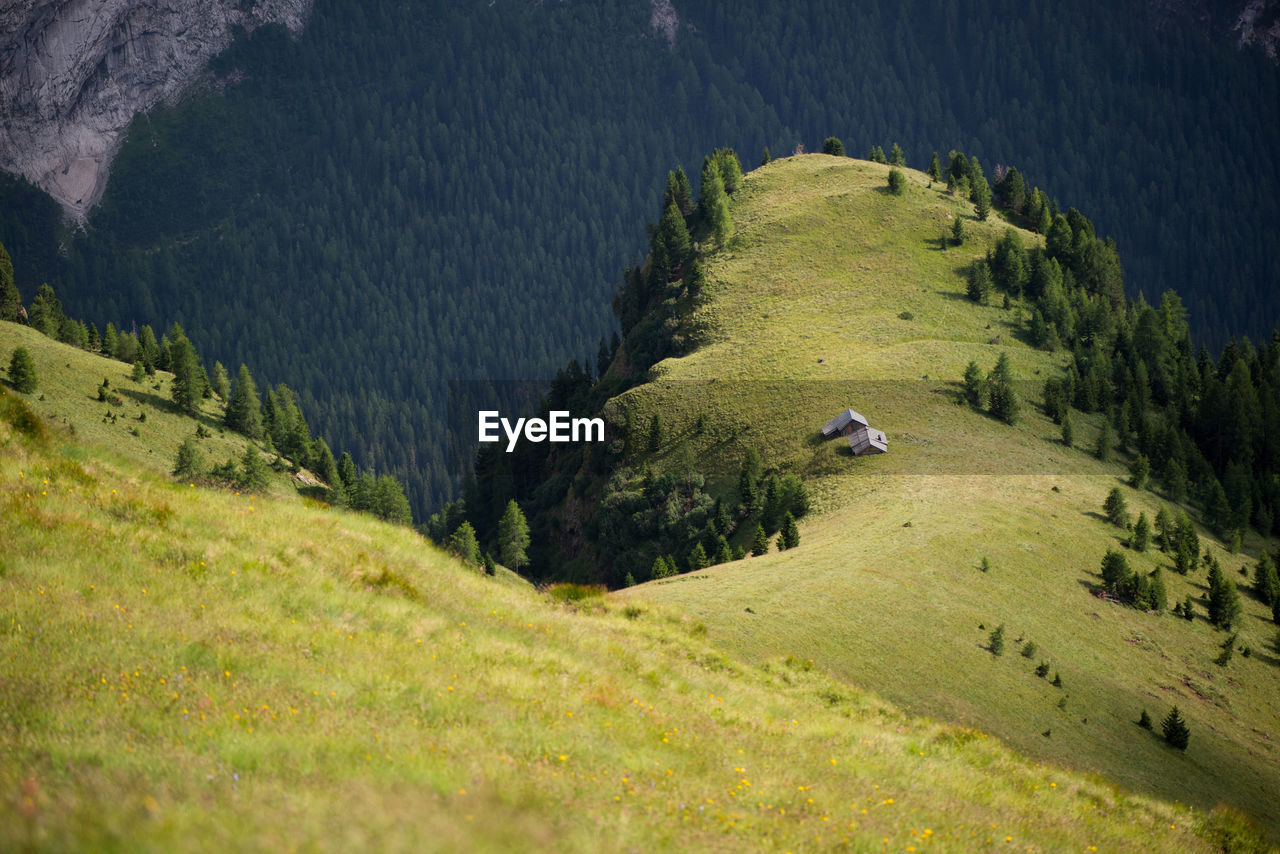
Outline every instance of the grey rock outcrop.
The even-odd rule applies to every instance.
[[[296,34],[304,25],[313,0],[13,0],[0,5],[0,169],[22,175],[48,192],[75,218],[82,220],[105,188],[109,165],[132,118],[161,101],[175,99],[198,77],[208,60],[229,44],[236,26],[250,30],[268,22],[280,22]]]

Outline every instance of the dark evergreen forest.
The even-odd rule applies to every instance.
[[[648,247],[642,224],[662,197],[667,170],[681,163],[694,178],[705,151],[731,144],[752,167],[766,146],[779,156],[837,134],[855,157],[900,142],[912,167],[926,167],[933,150],[963,149],[987,166],[1016,165],[1029,184],[1090,213],[1099,233],[1112,235],[1125,261],[1125,292],[1180,292],[1198,336],[1215,351],[1233,334],[1266,340],[1280,313],[1279,187],[1280,89],[1276,67],[1183,19],[1159,16],[1147,2],[924,2],[676,3],[683,25],[673,46],[649,30],[649,5],[638,0],[443,4],[320,0],[301,39],[264,27],[219,58],[198,95],[135,120],[103,201],[82,233],[61,232],[53,202],[17,181],[0,181],[0,239],[12,250],[24,299],[44,280],[101,327],[180,321],[201,353],[230,365],[246,363],[268,383],[288,382],[311,423],[364,467],[391,472],[404,482],[417,517],[455,492],[472,450],[444,442],[449,379],[549,377],[572,357],[593,361],[599,339],[613,330],[610,307],[618,272]]]

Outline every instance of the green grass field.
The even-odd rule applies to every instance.
[[[729,639],[719,621],[699,622],[689,612],[592,595],[577,603],[469,571],[410,530],[292,496],[282,481],[269,497],[174,483],[159,464],[177,437],[150,436],[156,447],[132,446],[113,433],[99,441],[76,414],[109,362],[5,328],[5,341],[34,343],[45,379],[42,423],[16,395],[0,392],[0,715],[0,850],[172,851],[177,850],[379,851],[646,850],[704,851],[1208,851],[1212,816],[1126,791],[1097,777],[1022,758],[980,729],[906,713],[800,659],[744,664],[722,651]],[[816,554],[833,513],[805,529],[809,543],[783,561]],[[759,579],[796,568],[771,558],[751,564]],[[669,587],[722,586],[716,578]]]
[[[1018,307],[977,306],[965,297],[961,270],[999,237],[1006,223],[974,221],[971,208],[912,170],[904,198],[885,193],[887,166],[813,154],[774,162],[750,174],[733,202],[737,237],[708,264],[709,298],[697,314],[709,342],[689,357],[659,363],[650,382],[629,391],[623,400],[644,418],[659,410],[674,440],[649,461],[658,468],[709,467],[723,496],[736,498],[737,470],[746,447],[758,447],[766,465],[805,475],[820,511],[803,522],[801,548],[719,566],[618,594],[622,600],[673,605],[706,625],[711,643],[751,663],[790,654],[849,684],[874,689],[906,710],[993,732],[1032,757],[1094,772],[1132,789],[1204,808],[1223,801],[1245,810],[1280,837],[1280,758],[1275,700],[1280,679],[1270,612],[1244,592],[1246,619],[1239,639],[1253,650],[1222,668],[1212,663],[1224,638],[1204,621],[1205,571],[1181,578],[1159,552],[1127,556],[1136,570],[1164,566],[1171,604],[1191,595],[1202,615],[1194,622],[1142,613],[1092,597],[1104,551],[1119,547],[1125,535],[1100,518],[1103,499],[1125,474],[1123,459],[1107,465],[1061,444],[1059,429],[1038,410],[1039,388],[1066,358],[1027,347],[1015,335]],[[1012,428],[956,403],[959,380],[970,358],[987,371],[1005,351],[1025,389],[1022,421]],[[840,440],[820,441],[819,427],[845,406],[855,408],[890,437],[889,455],[855,459]],[[1134,724],[1145,707],[1158,723],[1175,703],[1191,723],[1191,749],[1180,754]],[[1232,555],[1202,532],[1227,572],[1243,587],[1263,542],[1247,541],[1244,554]],[[942,251],[937,240],[957,215],[966,218],[966,245]],[[1153,517],[1162,499],[1124,487],[1132,511]],[[1075,414],[1076,443],[1092,448],[1101,422]],[[985,650],[988,633],[1003,622],[1009,650],[998,659]],[[1061,690],[1033,673],[1041,659],[1062,675]],[[1039,648],[1030,660],[1018,652],[1027,639]],[[701,411],[710,427],[697,436],[692,428]]]

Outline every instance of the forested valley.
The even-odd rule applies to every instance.
[[[619,273],[649,247],[643,223],[658,207],[668,170],[681,163],[694,178],[704,152],[731,145],[750,169],[768,147],[777,156],[837,133],[854,157],[900,142],[908,164],[923,169],[934,150],[963,149],[988,167],[1015,164],[1028,184],[1089,212],[1099,234],[1112,235],[1125,263],[1125,294],[1180,292],[1197,339],[1217,351],[1233,335],[1269,336],[1280,308],[1276,150],[1280,150],[1278,71],[1259,51],[1243,50],[1147,3],[863,3],[854,8],[827,0],[793,4],[681,2],[674,42],[650,28],[650,5],[638,2],[412,4],[319,0],[302,38],[264,27],[216,60],[202,89],[185,102],[138,118],[115,165],[108,193],[82,233],[65,231],[48,197],[10,178],[0,183],[0,239],[11,250],[25,301],[45,281],[98,328],[181,323],[200,352],[229,365],[247,364],[266,384],[288,383],[311,424],[364,468],[390,472],[403,482],[417,519],[457,492],[473,449],[446,442],[450,380],[547,379],[572,357],[591,375],[599,341],[615,330],[610,308]]]

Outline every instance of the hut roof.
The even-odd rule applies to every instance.
[[[823,435],[829,438],[841,432],[845,427],[851,423],[865,427],[868,423],[865,418],[858,413],[850,409],[846,409],[838,414],[822,428]]]

